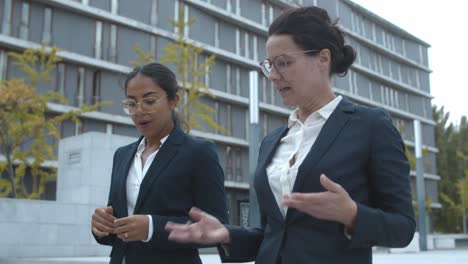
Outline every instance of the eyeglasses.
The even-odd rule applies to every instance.
[[[158,102],[167,97],[167,94],[166,96],[159,98],[151,97],[147,97],[142,99],[141,102],[136,102],[135,100],[131,99],[126,99],[122,100],[121,104],[123,109],[125,113],[129,115],[133,115],[137,113],[138,106],[140,106],[141,112],[145,114],[147,113],[151,113],[156,112],[156,106]]]
[[[279,55],[271,59],[265,59],[264,61],[260,62],[260,64],[262,71],[266,77],[269,77],[271,73],[273,66],[279,72],[284,72],[287,68],[292,62],[288,62],[287,57],[288,56],[297,54],[314,52],[318,52],[321,50],[307,50],[298,52],[292,53],[290,53]]]

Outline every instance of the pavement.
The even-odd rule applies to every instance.
[[[445,250],[437,250],[415,253],[374,253],[373,263],[376,264],[468,264],[468,247],[467,249]],[[109,258],[105,257],[85,257],[63,258],[12,258],[6,259],[0,257],[0,264],[105,264],[109,262]],[[221,262],[218,255],[212,254],[202,254],[201,256],[203,264],[220,264]]]

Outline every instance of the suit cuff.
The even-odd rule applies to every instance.
[[[151,215],[147,215],[149,220],[148,223],[148,235],[146,240],[142,240],[142,242],[149,242],[151,240],[153,233],[153,224],[152,217]]]

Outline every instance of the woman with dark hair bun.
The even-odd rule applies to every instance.
[[[254,184],[260,210],[261,224],[260,228],[247,228],[222,224],[209,214],[197,209],[191,209],[190,216],[195,222],[191,224],[181,224],[169,223],[165,228],[171,232],[169,239],[181,242],[219,243],[219,251],[223,261],[232,262],[254,261],[261,264],[294,263],[372,263],[372,246],[404,247],[411,242],[415,229],[415,224],[409,177],[409,165],[401,137],[393,125],[387,112],[381,109],[357,105],[333,92],[330,79],[335,75],[344,76],[354,61],[356,54],[352,47],[345,44],[343,33],[337,25],[331,21],[326,11],[317,7],[302,7],[287,10],[274,21],[269,28],[266,46],[268,58],[260,63],[262,71],[274,85],[286,105],[297,107],[291,114],[287,125],[278,129],[265,137],[261,144]]]
[[[125,84],[125,98],[122,102],[122,109],[129,115],[142,136],[136,142],[118,149],[114,156],[108,206],[96,208],[92,216],[92,233],[98,243],[112,246],[110,264],[143,264],[148,263],[175,264],[201,263],[197,248],[201,245],[176,243],[168,240],[168,233],[164,228],[167,222],[185,223],[189,220],[188,215],[189,209],[195,206],[213,215],[220,222],[226,222],[227,214],[224,189],[224,178],[213,144],[203,140],[193,138],[182,131],[174,111],[179,101],[177,80],[173,72],[160,63],[151,63],[134,69],[127,77]]]

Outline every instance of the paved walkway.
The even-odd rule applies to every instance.
[[[374,253],[374,264],[468,264],[468,249],[461,249],[457,250],[432,251],[417,253],[393,253],[389,254],[385,253]],[[78,264],[104,264],[108,263],[109,259],[105,257],[83,257],[81,258],[32,258],[10,259],[4,259],[0,258],[0,264]],[[219,256],[215,255],[206,254],[202,255],[203,264],[221,264]]]

